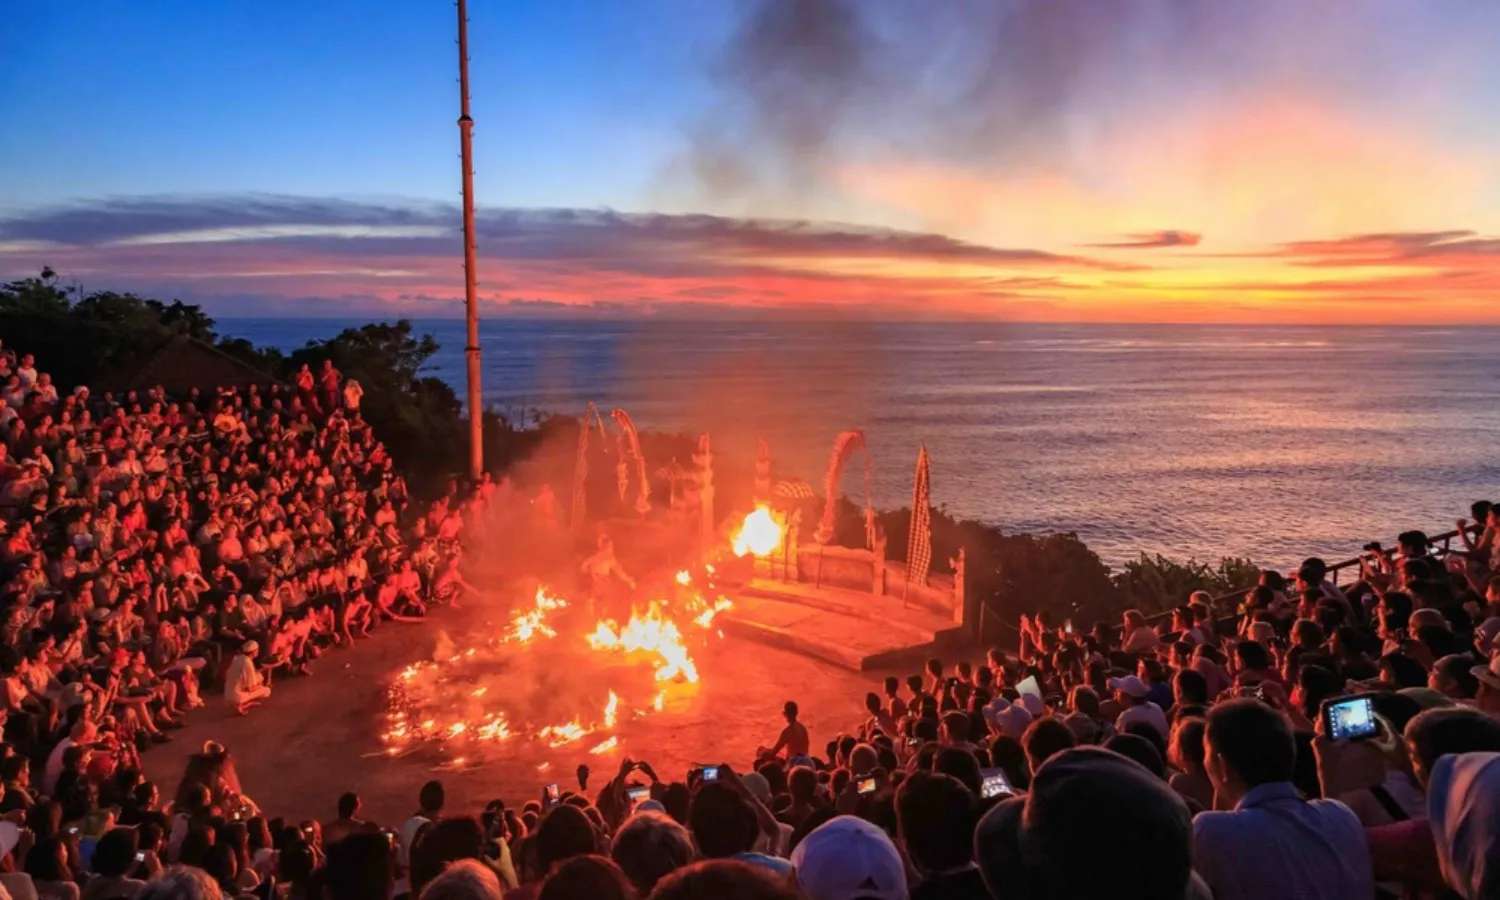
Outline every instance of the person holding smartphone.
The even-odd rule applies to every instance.
[[[117,827],[106,832],[98,841],[91,860],[91,867],[95,874],[82,891],[81,900],[109,900],[115,898],[134,896],[145,888],[146,881],[152,874],[152,864],[159,868],[152,855],[147,854],[140,846],[137,829],[128,827]]]
[[[1288,721],[1282,714],[1256,699],[1242,698],[1217,704],[1207,718],[1205,767],[1215,791],[1217,809],[1197,814],[1193,822],[1193,867],[1209,886],[1216,900],[1250,900],[1267,897],[1347,898],[1374,896],[1371,858],[1361,822],[1346,805],[1336,800],[1305,800],[1293,782],[1297,750]],[[1320,836],[1318,841],[1306,840],[1311,833]]]

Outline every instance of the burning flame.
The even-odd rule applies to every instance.
[[[608,700],[604,708],[603,715],[603,723],[605,728],[612,728],[616,725],[619,702],[619,698],[613,690],[610,690]]]
[[[585,729],[576,718],[570,722],[560,725],[550,725],[543,728],[537,733],[537,738],[548,742],[550,747],[555,748],[575,742],[592,733],[594,729]]]
[[[508,739],[511,735],[508,724],[503,715],[495,714],[486,722],[477,727],[475,733],[477,738],[481,740],[489,740],[500,741]]]
[[[548,613],[564,608],[568,605],[566,600],[548,595],[544,587],[539,585],[536,591],[532,608],[516,615],[502,638],[503,641],[527,642],[539,634],[549,638],[556,636],[557,632],[545,623]]]
[[[732,539],[732,548],[735,555],[741,557],[750,554],[756,557],[766,557],[777,550],[782,540],[782,526],[776,521],[768,507],[762,504],[746,516],[739,531]]]
[[[659,605],[652,603],[644,616],[635,610],[622,630],[614,620],[599,620],[594,632],[587,637],[590,646],[596,649],[607,649],[625,652],[647,652],[656,654],[660,661],[655,673],[657,681],[668,681],[678,677],[695,684],[699,679],[696,666],[689,655],[678,626],[671,620],[663,617]]]
[[[594,747],[589,751],[591,755],[600,755],[605,754],[617,748],[620,742],[617,737],[612,736]]]
[[[721,596],[712,606],[708,606],[693,619],[694,623],[699,627],[705,629],[710,628],[718,613],[726,611],[733,608],[733,603],[726,597]]]

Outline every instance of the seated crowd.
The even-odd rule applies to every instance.
[[[359,795],[344,793],[328,821],[289,821],[264,814],[241,790],[229,752],[212,742],[196,754],[170,803],[141,775],[136,754],[171,728],[203,683],[227,678],[231,703],[255,703],[231,673],[298,672],[324,647],[350,640],[380,620],[419,616],[440,587],[460,530],[487,501],[487,481],[458,509],[456,489],[403,531],[405,496],[367,427],[309,374],[304,387],[224,393],[172,403],[159,397],[50,404],[20,396],[22,426],[4,422],[6,498],[19,498],[7,527],[6,659],[15,685],[0,770],[0,897],[352,900],[628,900],[634,898],[890,900],[941,898],[1231,898],[1500,897],[1500,511],[1479,503],[1456,551],[1435,552],[1424,535],[1408,532],[1393,555],[1371,546],[1356,580],[1337,586],[1321,560],[1308,559],[1289,580],[1269,570],[1233,610],[1200,593],[1159,622],[1130,610],[1119,628],[1021,617],[1018,653],[992,650],[981,663],[930,661],[921,674],[890,678],[864,698],[860,720],[816,746],[792,701],[778,740],[730,762],[660,776],[647,761],[624,759],[601,785],[581,765],[576,782],[518,805],[494,799],[480,812],[450,809],[440,781],[422,785],[411,817],[385,826],[362,818]],[[67,422],[84,461],[63,489],[38,427],[46,433]],[[7,488],[40,458],[49,457],[42,495]],[[186,632],[175,653],[160,655],[145,640],[168,622]],[[120,465],[164,446],[167,467],[124,477]],[[277,642],[286,621],[317,621],[303,639]],[[230,534],[286,534],[276,551]],[[41,381],[27,357],[7,369]]]
[[[422,513],[412,512],[406,484],[359,411],[362,389],[326,361],[317,377],[304,365],[293,385],[266,384],[169,397],[160,389],[95,396],[86,385],[63,394],[30,354],[0,348],[0,686],[0,776],[4,783],[0,844],[13,868],[34,871],[43,896],[77,896],[77,878],[93,855],[86,836],[103,834],[112,814],[142,791],[141,754],[165,741],[212,689],[243,714],[271,694],[273,679],[307,674],[318,655],[368,633],[383,620],[418,620],[431,604],[454,599],[464,586],[456,564],[460,534],[493,492],[488,481],[461,499],[456,484]],[[0,889],[25,879],[0,874]]]

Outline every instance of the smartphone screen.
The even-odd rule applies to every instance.
[[[546,786],[545,791],[545,796],[548,804],[553,805],[559,802],[560,798],[560,789],[558,783],[551,783]]]
[[[1016,689],[1019,694],[1030,694],[1042,700],[1042,694],[1036,676],[1029,675],[1016,684]]]
[[[873,794],[877,787],[875,778],[872,777],[861,780],[858,787],[858,793],[864,795]]]
[[[1371,697],[1366,695],[1335,699],[1324,702],[1325,733],[1331,740],[1360,740],[1375,736],[1379,729],[1375,714]]]
[[[706,766],[702,768],[702,781],[707,782],[717,781],[719,774],[719,766]]]
[[[628,788],[626,793],[632,804],[637,804],[649,798],[650,794],[650,788],[646,785],[635,785]]]
[[[1015,793],[1003,769],[997,768],[987,768],[981,770],[981,796],[986,799]]]
[[[144,850],[136,853],[134,858],[136,862],[143,862],[145,858]]]

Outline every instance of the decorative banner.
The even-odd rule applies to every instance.
[[[908,583],[926,584],[932,557],[929,459],[925,444],[920,447],[916,463],[907,555]]]
[[[650,511],[650,485],[646,473],[645,461],[640,447],[637,430],[627,412],[620,408],[614,408],[610,414],[621,431],[621,447],[622,465],[628,461],[633,462],[638,483],[638,491],[635,506],[636,513],[644,514]],[[625,494],[622,490],[621,499],[625,500]]]
[[[866,446],[864,433],[859,430],[848,430],[839,434],[834,443],[825,480],[825,508],[814,538],[818,544],[828,544],[835,532],[839,482],[843,467],[850,455],[858,449],[865,449],[865,480],[867,517],[873,509],[871,497],[872,483],[872,462]]]
[[[588,471],[588,455],[590,443],[590,430],[597,424],[602,440],[604,436],[603,426],[594,403],[590,402],[579,422],[579,438],[575,463],[573,490],[571,505],[570,525],[575,533],[579,533],[583,526],[587,513],[586,491]]]

